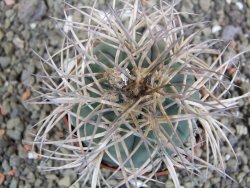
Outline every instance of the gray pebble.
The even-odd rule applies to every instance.
[[[46,179],[51,180],[58,180],[58,177],[56,175],[52,174],[47,174],[46,177]]]
[[[6,173],[10,171],[11,169],[11,168],[7,160],[4,160],[2,163],[2,167],[4,171],[4,173]]]
[[[4,49],[5,54],[8,55],[12,55],[13,51],[14,51],[14,47],[12,43],[10,42],[4,42],[2,45]]]
[[[42,182],[42,180],[40,179],[36,179],[34,185],[36,187],[37,187],[41,186]]]
[[[112,186],[112,187],[117,185],[117,180],[111,179],[109,182],[110,186]]]
[[[20,5],[18,11],[18,16],[21,22],[24,23],[31,23],[41,19],[46,13],[47,9],[45,2],[42,0],[31,0],[33,1],[27,0],[22,0],[20,3]]]
[[[11,24],[11,20],[10,19],[6,19],[4,24],[4,28],[7,29],[9,28]]]
[[[20,118],[17,117],[15,118],[10,119],[7,123],[7,129],[13,129],[20,125],[21,123],[21,122]]]
[[[68,187],[71,185],[71,181],[70,176],[66,176],[64,177],[58,181],[58,185]]]
[[[16,130],[7,130],[6,133],[6,135],[10,137],[12,139],[17,140],[21,140],[21,132]]]
[[[237,179],[240,184],[243,180],[243,178],[247,175],[243,172],[242,172],[238,174]]]
[[[10,64],[11,62],[11,58],[9,57],[0,57],[0,65],[3,69],[7,68]]]
[[[3,149],[8,146],[8,144],[6,140],[1,138],[0,139],[0,150]]]
[[[200,6],[203,11],[208,12],[209,9],[211,4],[211,0],[200,0],[199,3]]]
[[[25,29],[25,31],[24,29],[21,33],[21,36],[26,40],[28,40],[30,37],[30,32],[29,31]]]
[[[27,176],[28,182],[34,182],[35,181],[35,177],[33,173],[31,171]]]
[[[240,27],[236,27],[232,25],[228,25],[224,27],[222,33],[222,39],[226,41],[234,40],[234,38],[236,35],[237,34],[241,33],[242,31]]]
[[[60,39],[62,39],[60,35],[57,34],[59,33],[52,33],[49,37],[50,41],[49,39],[50,43],[50,45],[55,47],[59,45],[60,44],[62,40]]]
[[[14,32],[12,31],[8,31],[5,36],[6,36],[7,40],[8,42],[9,40],[9,42],[13,40]]]
[[[8,18],[15,14],[14,10],[12,9],[10,9],[5,12],[5,16]]]
[[[204,188],[211,188],[211,184],[208,180],[208,183],[207,181],[203,187]]]
[[[210,36],[212,31],[211,28],[206,28],[202,30],[202,31],[205,37],[206,35],[206,37]]]
[[[22,145],[18,145],[18,155],[19,157],[24,159],[27,158],[27,153],[23,147]]]
[[[243,171],[247,173],[250,172],[249,166],[248,165],[244,165],[242,169]]]
[[[73,186],[71,187],[74,188],[80,188],[81,187],[79,182],[77,183]]]
[[[14,45],[18,48],[23,49],[24,47],[24,41],[17,36],[15,36],[13,40]]]
[[[27,166],[26,168],[22,170],[22,174],[25,176],[27,176],[30,172],[30,170]]]
[[[165,184],[166,187],[174,187],[174,183],[170,180],[168,180]]]
[[[239,157],[242,161],[242,163],[246,166],[247,166],[248,160],[248,158],[244,152],[238,152],[239,156]]]
[[[186,182],[184,185],[185,188],[193,188],[194,187],[194,183],[192,182]]]
[[[220,177],[215,177],[211,179],[211,182],[214,184],[216,184],[220,182],[221,181]]]
[[[20,164],[20,160],[19,156],[18,156],[14,154],[15,155],[11,155],[9,161],[10,166],[14,167],[18,167]]]
[[[32,82],[32,77],[30,71],[26,70],[23,70],[21,77],[21,80],[24,85],[29,86]]]
[[[12,180],[9,186],[9,188],[17,188],[18,186],[18,182],[16,178],[12,178]]]

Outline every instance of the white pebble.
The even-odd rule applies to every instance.
[[[236,125],[236,130],[238,135],[247,135],[248,133],[247,127],[243,125]]]
[[[215,33],[221,30],[223,28],[219,25],[216,25],[212,27],[212,33]]]
[[[231,157],[228,153],[225,157],[225,160],[228,161]]]
[[[38,157],[38,155],[34,152],[28,152],[28,159],[37,159]]]
[[[244,6],[242,2],[236,2],[237,7],[241,10],[245,7]]]
[[[225,1],[229,4],[231,4],[232,1],[231,0],[227,0]]]
[[[23,49],[24,47],[24,41],[19,38],[20,37],[15,37],[13,40],[13,42],[17,48]]]
[[[36,23],[31,23],[30,25],[31,29],[35,29],[37,25]]]

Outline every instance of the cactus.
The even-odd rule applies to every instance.
[[[197,33],[187,36],[186,31],[196,24],[183,25],[180,18],[180,13],[174,9],[174,5],[170,5],[163,1],[158,5],[148,7],[139,1],[132,2],[118,1],[124,5],[119,9],[114,2],[108,11],[103,12],[93,7],[87,7],[77,8],[67,4],[68,10],[80,12],[88,21],[81,23],[70,21],[67,14],[64,23],[70,27],[62,49],[47,59],[42,59],[44,63],[48,65],[57,73],[59,77],[52,77],[45,71],[48,81],[43,80],[48,89],[42,96],[42,102],[56,105],[55,110],[44,119],[33,143],[38,146],[40,154],[45,158],[64,161],[67,163],[59,167],[53,167],[41,166],[46,171],[71,168],[76,168],[80,175],[79,180],[83,177],[91,177],[92,187],[108,184],[110,179],[119,174],[123,176],[116,186],[126,185],[128,187],[139,182],[158,181],[156,177],[158,171],[168,171],[174,182],[176,187],[180,186],[176,170],[184,169],[193,174],[199,173],[201,168],[209,168],[225,175],[224,164],[220,151],[220,141],[224,140],[230,145],[224,131],[228,127],[220,122],[216,116],[225,114],[228,110],[236,107],[239,100],[249,94],[238,97],[223,99],[233,84],[237,71],[233,75],[232,80],[228,80],[224,75],[228,66],[238,67],[234,63],[238,55],[224,60],[223,54],[226,48],[221,51],[212,48],[220,41],[212,40],[197,44],[191,43]],[[59,123],[64,117],[68,118],[67,124],[69,132],[63,140],[49,140],[48,135]],[[205,142],[207,155],[212,153],[214,160],[200,156],[194,150]],[[108,166],[112,169],[110,177],[103,177],[101,166]],[[212,61],[208,62],[201,59],[201,53],[211,56]],[[77,30],[85,31],[87,36],[78,35]],[[55,145],[55,150],[47,149],[46,145]],[[56,62],[59,56],[61,62]],[[223,92],[218,92],[222,86]]]

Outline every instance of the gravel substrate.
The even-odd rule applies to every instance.
[[[68,187],[77,178],[77,174],[73,170],[50,172],[40,172],[37,167],[42,160],[32,158],[29,145],[22,143],[23,140],[32,140],[32,133],[31,126],[47,115],[52,110],[52,106],[43,106],[27,104],[23,101],[30,98],[33,94],[33,89],[38,89],[41,85],[40,80],[32,75],[42,73],[42,68],[40,64],[39,59],[32,51],[34,51],[43,57],[47,57],[45,45],[47,45],[49,51],[52,53],[59,49],[62,40],[62,36],[57,24],[51,17],[63,18],[63,9],[64,5],[63,0],[2,0],[0,3],[0,187],[16,188],[47,187],[45,188],[64,187]],[[226,41],[234,41],[234,47],[236,52],[240,52],[250,48],[250,0],[184,0],[176,7],[183,12],[193,12],[199,14],[202,20],[211,21],[195,40],[197,42],[207,39],[215,38],[222,39]],[[250,141],[249,137],[250,125],[250,97],[244,101],[243,105],[237,113],[237,118],[224,118],[221,120],[232,129],[234,135],[227,135],[237,154],[238,164],[229,147],[223,145],[222,150],[225,155],[225,159],[227,167],[226,171],[235,181],[220,176],[216,174],[204,172],[204,178],[193,177],[192,180],[188,177],[186,173],[180,173],[180,179],[183,187],[221,187],[233,187],[237,188],[242,187],[250,187]],[[250,91],[250,53],[241,56],[241,74],[235,83],[241,88],[234,87],[231,92],[234,96]],[[92,2],[91,0],[68,0],[69,3],[76,6]],[[198,17],[184,14],[183,19],[185,23],[191,23]],[[173,187],[173,184],[167,175],[161,179],[166,182],[166,187]],[[98,0],[98,6],[103,7],[108,0]],[[54,135],[55,139],[63,135],[63,130],[58,130],[58,132]],[[75,13],[74,17],[81,21],[81,17]],[[153,187],[157,187],[159,185],[149,184]],[[202,29],[197,27],[194,30]],[[54,161],[49,164],[53,165]]]

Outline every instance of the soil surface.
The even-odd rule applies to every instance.
[[[52,106],[43,106],[28,104],[23,102],[33,96],[33,91],[41,86],[41,80],[34,76],[34,74],[42,74],[42,68],[38,58],[33,51],[34,51],[42,57],[47,57],[46,46],[50,53],[56,52],[60,47],[63,36],[59,29],[60,23],[55,22],[51,17],[63,18],[64,0],[1,0],[0,3],[0,187],[16,188],[47,187],[45,188],[64,187],[68,187],[77,178],[77,174],[72,170],[68,170],[52,172],[40,172],[37,166],[42,162],[30,153],[31,145],[23,143],[23,140],[32,140],[33,138],[31,127],[51,112]],[[207,39],[217,38],[226,41],[233,41],[233,46],[236,52],[241,52],[250,48],[250,0],[183,0],[176,8],[180,11],[197,13],[202,21],[210,21],[195,40],[198,42]],[[188,177],[186,173],[180,173],[181,186],[186,187],[216,187],[220,188],[227,187],[233,188],[246,187],[250,186],[250,141],[249,137],[250,125],[250,98],[244,100],[237,114],[237,118],[223,118],[222,121],[231,128],[234,135],[227,135],[236,153],[238,161],[234,158],[233,154],[226,145],[222,147],[222,152],[225,153],[226,171],[235,181],[230,180],[215,173],[208,173],[204,170],[204,177],[193,177],[192,180]],[[239,86],[232,89],[231,94],[235,96],[250,91],[250,53],[245,53],[240,57],[241,67],[241,72],[235,84]],[[68,0],[67,2],[75,6],[90,4],[92,0]],[[183,16],[184,23],[191,23],[195,20],[193,16],[187,14]],[[166,183],[166,187],[173,187],[173,184],[167,175],[160,178]],[[106,7],[106,0],[98,0],[98,7]],[[59,138],[64,134],[62,129],[57,131],[54,137]],[[74,17],[81,22],[81,16],[75,13]],[[153,187],[165,187],[159,185],[149,184]],[[51,166],[55,166],[55,162],[51,162]]]

